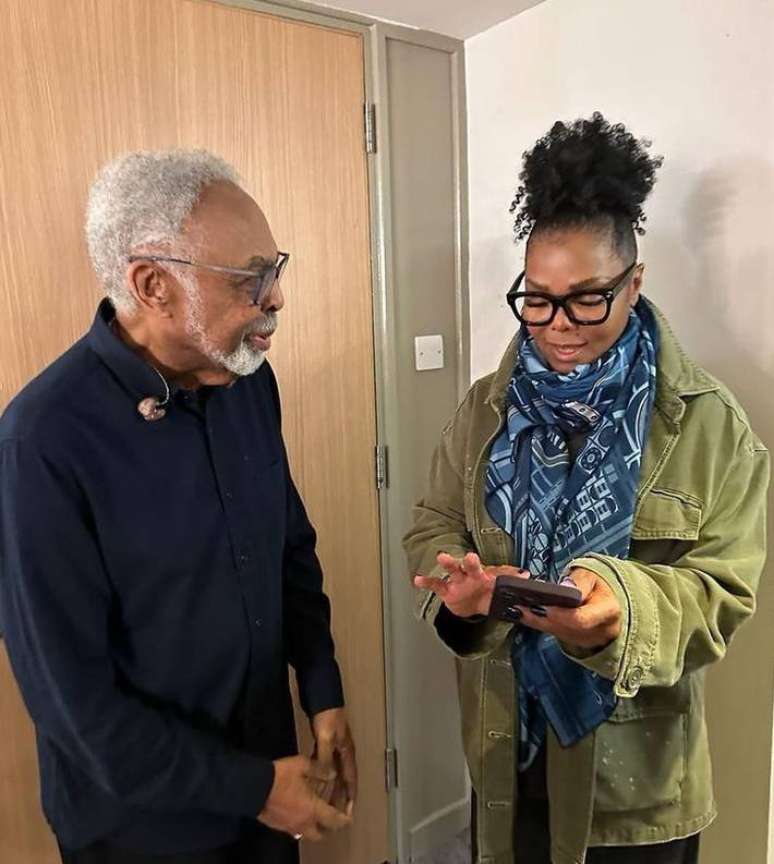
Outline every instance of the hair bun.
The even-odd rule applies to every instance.
[[[588,119],[580,118],[569,124],[557,121],[548,133],[537,141],[533,149],[524,154],[523,169],[519,176],[520,184],[510,208],[510,213],[517,213],[513,227],[517,241],[526,237],[537,222],[545,225],[591,221],[601,216],[625,217],[639,234],[645,233],[642,224],[646,219],[642,207],[656,180],[656,173],[663,161],[663,157],[652,157],[647,152],[652,143],[645,139],[637,139],[621,124],[611,125],[598,111]]]

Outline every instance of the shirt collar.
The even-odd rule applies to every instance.
[[[121,340],[111,327],[111,323],[115,317],[114,307],[108,299],[104,299],[99,306],[87,338],[89,345],[111,371],[133,399],[140,400],[150,396],[155,396],[162,400],[166,397],[166,389],[159,373]]]

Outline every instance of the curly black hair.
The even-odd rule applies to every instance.
[[[637,249],[634,233],[645,234],[643,224],[646,220],[643,205],[655,182],[657,170],[662,166],[663,158],[648,155],[651,141],[636,138],[621,124],[610,124],[601,113],[595,112],[590,119],[580,118],[569,124],[557,121],[548,133],[537,141],[532,150],[525,153],[523,167],[519,176],[520,184],[509,210],[515,214],[514,231],[517,241],[540,231],[570,227],[584,227],[612,230],[615,248],[624,255]]]

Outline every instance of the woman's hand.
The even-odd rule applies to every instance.
[[[468,553],[461,560],[441,552],[437,557],[437,562],[447,572],[444,577],[439,578],[417,575],[414,580],[415,587],[431,591],[442,600],[449,611],[456,616],[464,618],[488,614],[497,575],[503,574],[527,577],[525,572],[510,566],[483,566],[478,556],[474,553]]]
[[[617,638],[621,632],[622,611],[616,595],[607,582],[591,571],[581,568],[573,568],[570,573],[571,579],[580,590],[583,598],[580,606],[573,609],[554,607],[543,607],[544,614],[537,614],[526,607],[519,607],[522,614],[521,624],[551,634],[568,645],[595,650],[601,650]]]

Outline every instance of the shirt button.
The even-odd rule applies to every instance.
[[[641,667],[637,666],[632,669],[629,675],[628,681],[629,689],[636,690],[641,685],[643,676],[643,671]]]
[[[231,500],[233,497],[233,493],[230,491],[226,491],[225,493],[225,497],[229,500]]]
[[[248,555],[243,554],[239,556],[239,560],[240,564],[245,565],[248,563],[249,559]]]
[[[259,618],[255,620],[255,624],[257,628],[260,628],[262,625],[262,619]]]

